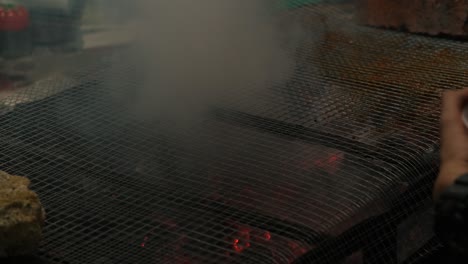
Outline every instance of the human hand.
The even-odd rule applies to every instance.
[[[462,120],[462,112],[465,105],[468,104],[468,89],[452,91],[446,91],[443,96],[442,105],[442,110],[440,126],[441,150],[441,164],[439,174],[435,184],[433,196],[436,201],[441,193],[448,187],[454,183],[457,178],[468,172],[468,130],[465,126]]]

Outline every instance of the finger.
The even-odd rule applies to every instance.
[[[433,192],[435,200],[436,200],[442,192],[454,183],[456,179],[468,171],[468,163],[453,162],[449,161],[443,164],[442,163],[440,170],[439,175],[435,183]]]
[[[442,136],[449,134],[453,135],[454,134],[458,136],[463,135],[464,131],[464,125],[462,121],[462,114],[463,108],[465,104],[468,100],[468,88],[463,90],[455,91],[448,91],[444,93],[442,103],[441,126],[441,130]]]
[[[465,145],[468,140],[468,134],[462,120],[462,115],[463,107],[468,100],[468,89],[464,90],[445,92],[443,96],[441,122],[441,142],[442,146],[441,153],[442,162],[451,160],[463,154],[466,150],[460,148],[465,148]]]
[[[443,97],[442,106],[442,123],[443,127],[441,128],[446,128],[457,127],[462,124],[461,120],[461,116],[463,109],[465,103],[468,102],[468,89],[461,90],[453,91],[448,91],[444,93]]]

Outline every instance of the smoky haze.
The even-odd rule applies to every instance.
[[[188,0],[136,0],[138,14],[140,19],[135,44],[132,55],[144,76],[144,84],[135,91],[131,100],[127,100],[131,108],[140,116],[146,119],[165,119],[178,124],[190,124],[203,120],[206,112],[212,105],[218,104],[226,99],[232,100],[241,99],[244,90],[263,90],[276,83],[285,81],[292,73],[294,61],[291,55],[284,48],[282,37],[274,11],[276,0],[204,0],[200,1]]]

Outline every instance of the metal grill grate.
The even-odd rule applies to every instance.
[[[126,113],[110,95],[122,87],[138,87],[133,69],[115,65],[120,52],[100,52],[63,78],[42,82],[2,101],[5,110],[0,118],[0,163],[3,171],[30,177],[48,212],[41,257],[55,263],[288,263],[312,260],[316,263],[333,263],[337,259],[344,259],[343,263],[359,263],[365,257],[377,263],[395,263],[387,254],[397,225],[415,211],[427,209],[432,179],[437,170],[438,117],[440,92],[444,89],[462,87],[466,82],[468,54],[462,42],[417,36],[358,26],[353,22],[353,8],[348,5],[318,5],[309,5],[287,13],[284,19],[298,19],[310,37],[303,40],[297,54],[297,67],[294,75],[286,85],[277,85],[260,95],[241,89],[245,99],[214,105],[212,113],[201,126],[175,130],[162,123],[151,126]],[[108,74],[118,74],[121,78],[117,86],[109,86],[105,81]],[[414,238],[416,247],[424,245],[424,239]],[[369,248],[368,241],[382,249]]]

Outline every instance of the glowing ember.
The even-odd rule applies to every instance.
[[[233,244],[233,249],[238,253],[242,253],[243,251],[251,246],[250,242],[238,239],[234,239]]]
[[[148,236],[145,236],[142,243],[139,245],[144,248],[146,244],[146,243],[148,240]]]
[[[301,246],[295,242],[291,241],[289,241],[288,244],[289,248],[291,249],[295,256],[301,256],[303,254],[307,252],[307,249]]]
[[[339,153],[334,153],[326,157],[314,160],[315,161],[304,161],[302,165],[304,169],[309,170],[316,168],[326,171],[331,174],[334,174],[339,168],[343,159],[344,159],[344,154],[341,152],[337,152]]]
[[[338,155],[331,155],[333,156],[329,157],[328,161],[329,165],[331,163],[333,163],[339,160]]]
[[[238,253],[240,253],[251,246],[250,242],[251,238],[251,229],[247,227],[243,226],[240,226],[236,225],[238,230],[236,236],[233,240],[232,244],[232,248]]]

